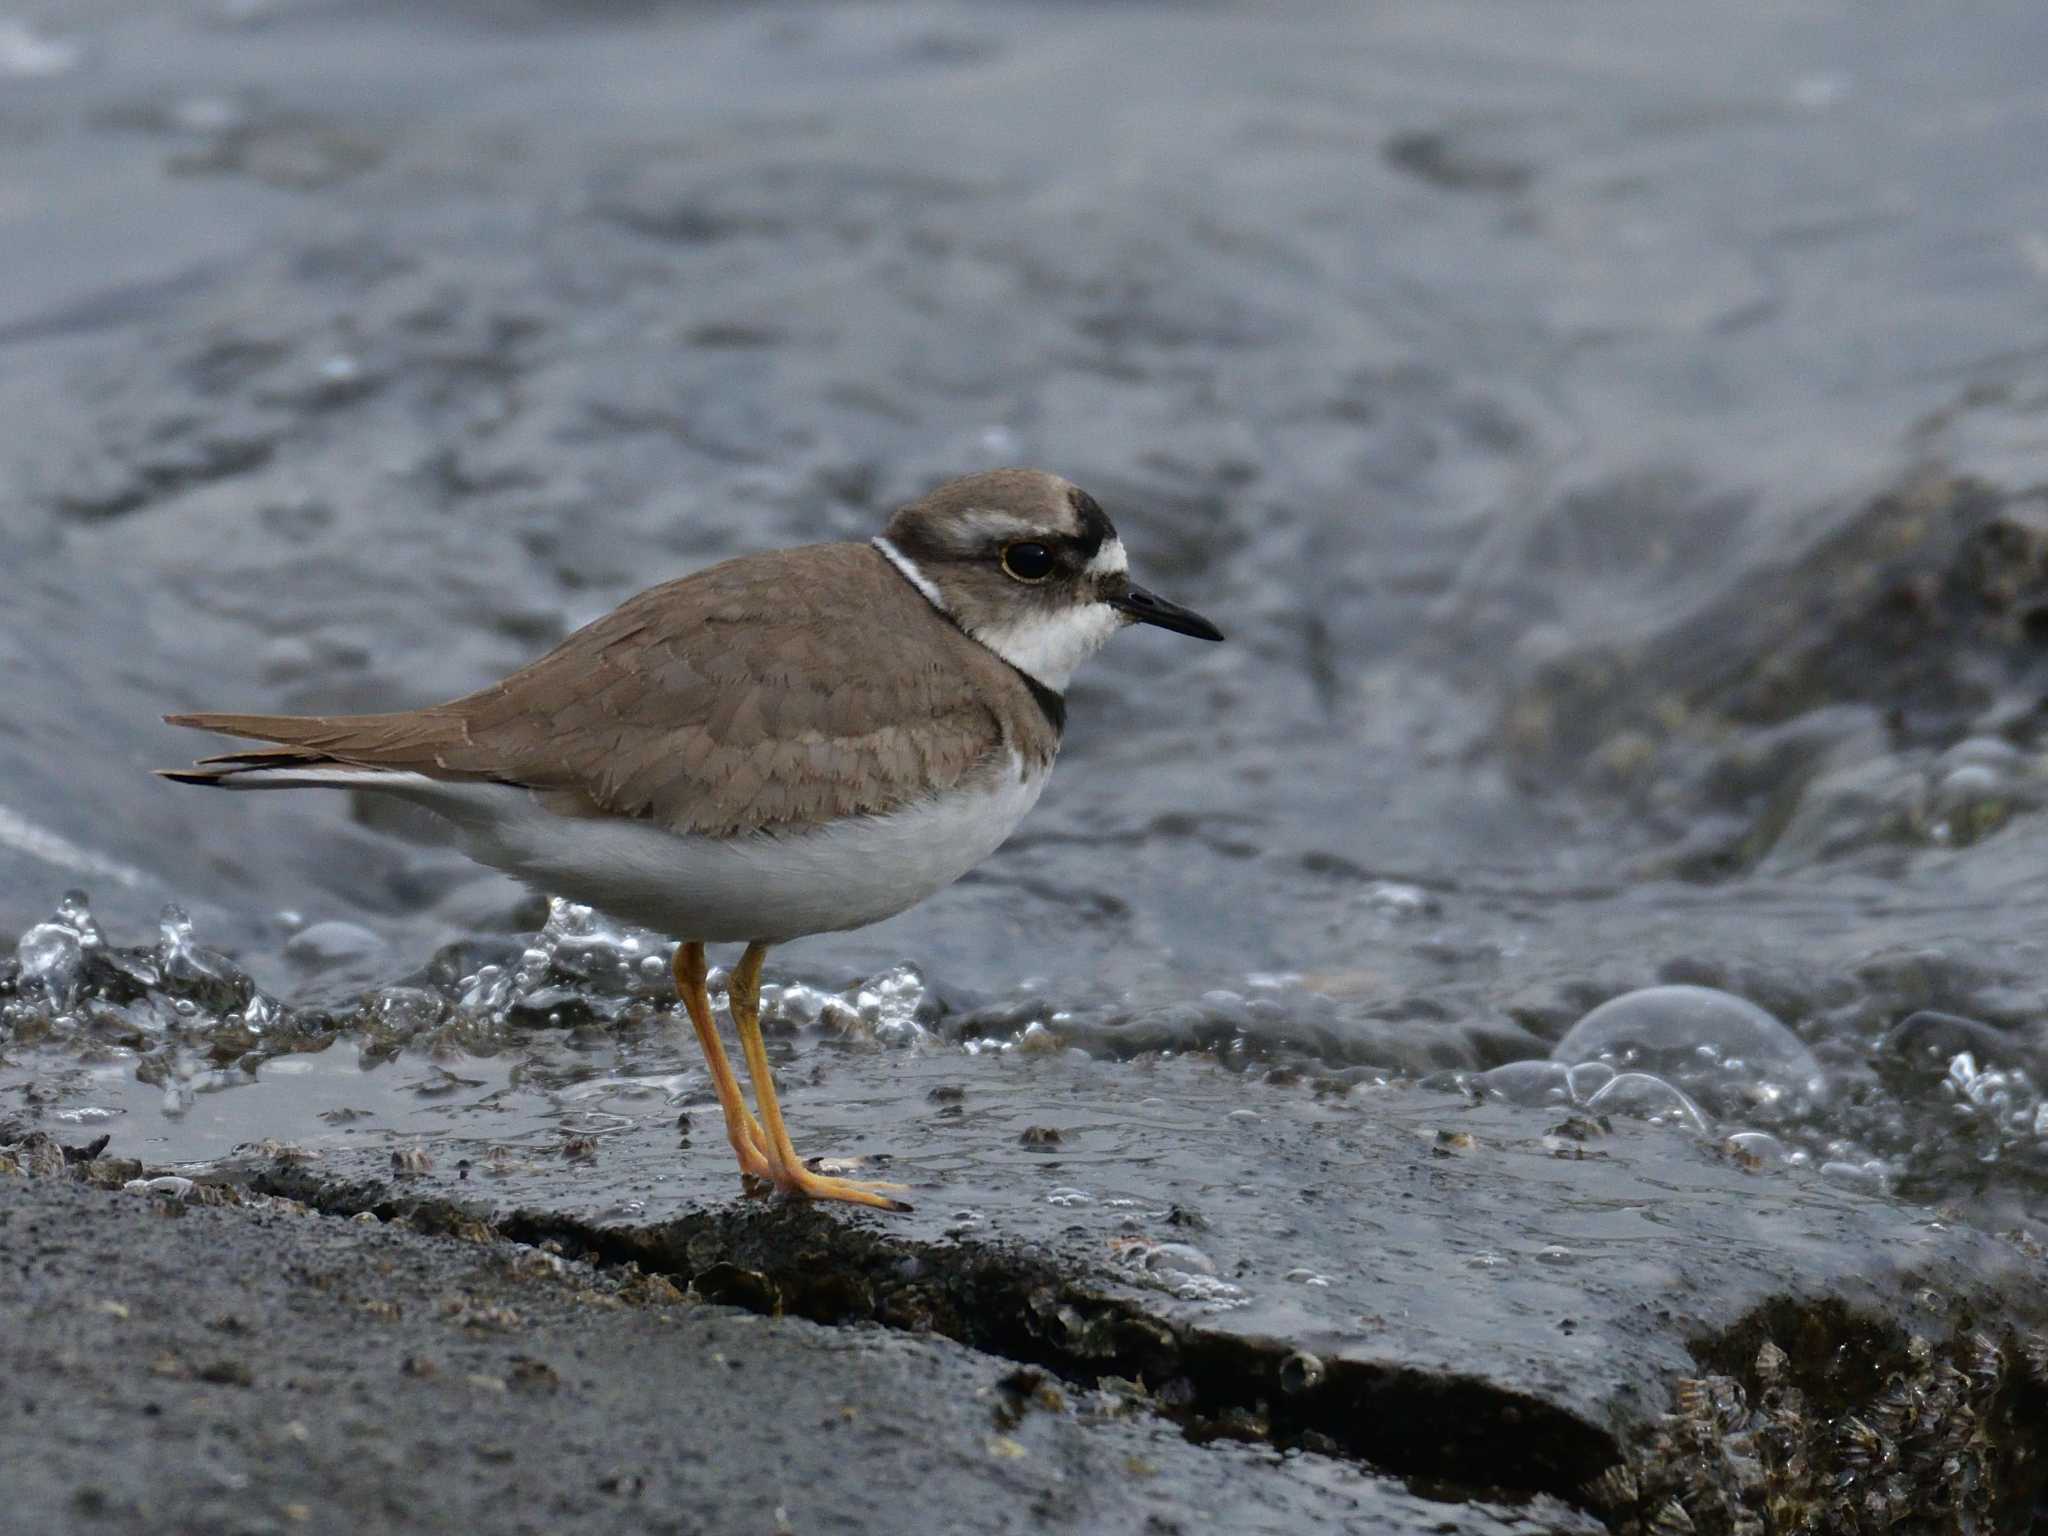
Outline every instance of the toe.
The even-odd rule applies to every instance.
[[[861,1182],[819,1175],[800,1168],[794,1177],[781,1181],[781,1188],[789,1195],[806,1199],[858,1204],[896,1213],[908,1213],[914,1208],[908,1203],[894,1198],[884,1191],[903,1188],[894,1184]]]

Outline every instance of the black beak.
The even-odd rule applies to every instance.
[[[1136,622],[1148,624],[1209,641],[1221,641],[1226,637],[1213,623],[1191,610],[1163,599],[1132,583],[1122,595],[1108,599],[1110,605],[1124,612]]]

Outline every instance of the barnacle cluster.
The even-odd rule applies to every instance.
[[[2048,1337],[1967,1333],[1937,1345],[1918,1335],[1902,1337],[1875,1358],[1850,1364],[1832,1341],[1797,1360],[1767,1336],[1740,1374],[1706,1374],[1676,1382],[1671,1409],[1624,1464],[1610,1468],[1584,1488],[1583,1496],[1621,1536],[1770,1536],[1791,1531],[1869,1536],[1879,1533],[1983,1533],[2027,1530],[2048,1449]]]

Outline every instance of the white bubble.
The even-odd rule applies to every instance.
[[[39,999],[56,1014],[68,1013],[77,1003],[84,981],[84,950],[77,930],[62,922],[45,922],[27,929],[16,945],[16,956],[20,969],[20,983],[25,994]]]
[[[1626,1072],[1617,1075],[1592,1096],[1586,1107],[1602,1112],[1623,1114],[1647,1120],[1654,1124],[1681,1124],[1702,1133],[1709,1128],[1709,1121],[1699,1107],[1679,1088],[1655,1075],[1638,1072]]]
[[[1767,1011],[1734,994],[1699,986],[1671,985],[1641,989],[1610,1000],[1585,1015],[1553,1048],[1552,1059],[1575,1067],[1599,1062],[1623,1073],[1633,1070],[1659,1076],[1722,1115],[1764,1111],[1775,1118],[1790,1118],[1826,1097],[1827,1083],[1818,1062],[1796,1035]]]
[[[1477,1074],[1469,1079],[1470,1084],[1487,1095],[1516,1105],[1531,1106],[1565,1102],[1570,1096],[1570,1069],[1560,1062],[1545,1060],[1523,1060],[1509,1063]]]

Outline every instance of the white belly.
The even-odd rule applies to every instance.
[[[782,941],[806,934],[861,927],[899,913],[956,880],[999,846],[1036,802],[1050,770],[1027,773],[1014,758],[1012,770],[990,789],[952,793],[886,816],[853,818],[814,831],[722,839],[674,833],[643,821],[558,816],[541,808],[530,792],[505,786],[451,785],[416,779],[396,791],[447,815],[462,828],[471,856],[554,895],[589,904],[621,920],[680,939],[709,942]]]

